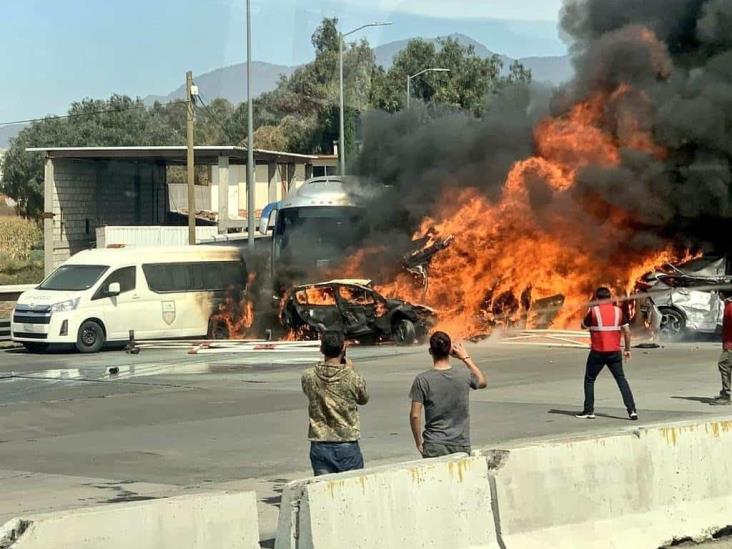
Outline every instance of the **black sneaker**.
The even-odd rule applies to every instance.
[[[630,412],[629,413],[629,419],[632,421],[638,421],[638,415],[636,411],[632,411]]]
[[[575,417],[581,419],[595,419],[595,416],[594,412],[589,412],[583,411],[583,412],[576,414]]]
[[[730,397],[726,395],[720,395],[715,398],[709,402],[709,404],[714,406],[725,405],[729,405],[731,404]]]

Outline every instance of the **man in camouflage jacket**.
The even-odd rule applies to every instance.
[[[358,441],[360,437],[360,422],[357,406],[366,404],[369,398],[365,381],[355,370],[352,363],[345,358],[345,344],[343,335],[336,331],[324,331],[321,341],[321,351],[324,356],[324,361],[304,372],[301,381],[303,391],[309,400],[309,430],[308,437],[311,442],[310,457],[314,475],[334,473],[363,468],[364,464]]]

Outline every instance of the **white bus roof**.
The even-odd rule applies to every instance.
[[[85,250],[73,255],[65,264],[108,265],[112,266],[121,264],[142,263],[216,261],[232,261],[241,259],[240,251],[237,247],[229,246],[210,246],[201,245],[197,246],[163,247],[140,247],[104,248]]]

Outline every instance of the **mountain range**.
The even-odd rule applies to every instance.
[[[242,63],[218,69],[193,77],[206,101],[220,96],[236,104],[245,100],[246,82],[246,65]],[[568,56],[548,56],[546,57],[530,57],[517,59],[527,68],[531,70],[535,81],[559,84],[572,78],[573,70]],[[288,76],[299,67],[295,66],[276,65],[264,62],[252,62],[253,92],[255,97],[265,92],[275,89],[281,76]],[[408,40],[401,40],[374,47],[375,62],[387,69],[393,64],[394,57],[407,46]],[[457,40],[460,44],[474,47],[477,55],[484,58],[495,54],[483,44],[463,34],[453,34],[446,37],[426,38],[426,41],[434,43],[448,37]],[[185,95],[184,85],[166,95],[152,95],[145,97],[144,101],[150,105],[155,101],[165,102],[183,99]],[[499,54],[505,72],[515,59]]]
[[[246,65],[242,63],[213,70],[194,77],[204,100],[208,102],[218,97],[225,98],[236,105],[244,100],[246,95]],[[573,69],[568,56],[538,56],[517,59],[527,68],[531,69],[534,81],[547,82],[555,85],[570,80],[573,74]],[[274,64],[266,62],[256,61],[252,63],[253,93],[255,97],[275,89],[281,77],[291,75],[298,67]],[[374,48],[376,63],[388,69],[392,65],[394,57],[407,46],[408,40],[401,40],[388,43]],[[455,39],[463,45],[473,46],[477,55],[485,58],[494,54],[488,47],[464,34],[453,34],[448,37]],[[149,95],[144,98],[145,104],[151,104],[157,101],[164,103],[169,101],[183,99],[185,95],[184,85],[165,95]],[[25,125],[0,127],[0,148],[7,148],[9,139],[15,136]],[[505,72],[514,59],[499,54]],[[435,43],[447,37],[425,38],[425,40]]]

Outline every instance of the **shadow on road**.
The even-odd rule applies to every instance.
[[[672,396],[671,399],[677,399],[697,402],[710,405],[714,401],[714,397],[699,397],[691,396],[687,397],[683,396]]]
[[[573,411],[552,409],[546,413],[558,415],[562,415],[574,417],[580,410]],[[601,418],[606,418],[620,420],[629,421],[629,417],[616,416],[608,414],[598,413],[596,411],[595,416]]]

